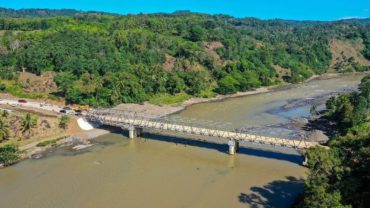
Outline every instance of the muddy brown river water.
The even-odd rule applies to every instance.
[[[140,207],[214,207],[288,207],[302,190],[306,169],[299,165],[302,159],[294,150],[280,149],[243,143],[239,154],[232,156],[226,155],[227,147],[224,141],[201,137],[201,141],[190,139],[185,135],[175,135],[159,136],[157,132],[146,132],[144,137],[131,140],[120,134],[111,134],[102,136],[93,140],[94,146],[88,149],[76,151],[68,147],[53,150],[45,158],[27,160],[8,168],[0,170],[0,208],[49,208]],[[268,93],[191,106],[175,116],[229,122],[231,127],[257,126],[262,127],[286,123],[297,117],[307,117],[312,102],[318,102],[329,95],[340,91],[356,89],[361,77],[352,75],[326,80],[319,80]]]

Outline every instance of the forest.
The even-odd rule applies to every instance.
[[[361,52],[365,58],[370,59],[370,23],[369,19],[327,22],[272,20],[261,20],[253,18],[239,19],[224,15],[208,15],[182,11],[170,14],[132,15],[121,15],[92,12],[87,13],[71,10],[18,10],[0,9],[0,80],[13,80],[16,84],[19,72],[25,71],[40,75],[46,72],[53,72],[58,89],[52,96],[61,97],[72,103],[86,104],[92,106],[110,106],[122,103],[141,103],[157,96],[184,94],[189,96],[208,97],[217,94],[229,94],[253,89],[262,86],[300,82],[316,74],[322,74],[329,70],[332,57],[329,44],[332,39],[349,40],[361,40],[364,46]],[[347,71],[366,71],[370,68],[353,61]],[[0,83],[0,90],[8,92],[19,88]],[[283,69],[278,72],[277,67]]]
[[[311,148],[307,151],[309,174],[305,182],[305,189],[301,199],[297,207],[307,208],[316,207],[354,207],[365,208],[370,206],[370,189],[368,184],[370,184],[370,148],[369,121],[370,99],[370,74],[363,78],[359,87],[359,92],[355,92],[350,94],[343,94],[329,99],[326,104],[327,111],[324,116],[330,121],[334,123],[339,133],[331,138],[328,145],[331,148],[317,147]]]

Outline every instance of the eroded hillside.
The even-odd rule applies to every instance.
[[[370,66],[370,61],[363,56],[362,51],[363,51],[365,47],[362,39],[349,40],[345,40],[333,39],[330,43],[330,47],[332,55],[332,60],[330,66],[330,68],[336,71],[341,70],[350,70],[356,65],[366,66]]]

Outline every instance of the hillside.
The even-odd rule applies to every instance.
[[[369,20],[344,20],[336,22],[288,21],[284,20],[261,20],[253,18],[240,19],[222,15],[210,15],[185,12],[177,12],[172,14],[130,15],[121,15],[92,12],[87,13],[71,10],[16,10],[0,9],[0,60],[1,80],[14,80],[23,90],[44,89],[43,85],[29,89],[33,84],[24,85],[24,81],[18,82],[19,72],[24,71],[38,75],[52,72],[58,91],[50,90],[51,96],[64,97],[68,102],[88,104],[94,106],[108,106],[123,103],[139,103],[159,97],[181,94],[202,97],[211,96],[215,93],[228,94],[283,82],[297,82],[305,80],[314,74],[321,74],[333,69],[337,71],[369,71],[370,47],[370,37]],[[2,91],[10,91],[6,86]]]
[[[366,59],[361,52],[362,51],[363,51],[365,46],[363,45],[362,40],[363,39],[358,39],[347,41],[346,41],[334,39],[330,42],[330,47],[332,55],[332,61],[330,65],[331,68],[337,71],[343,71],[354,70],[353,67],[357,65],[366,66],[370,66],[370,60]]]

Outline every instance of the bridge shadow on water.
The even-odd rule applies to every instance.
[[[191,138],[180,137],[171,135],[166,135],[148,132],[145,132],[142,138],[144,139],[155,140],[165,142],[169,142],[181,145],[188,146],[192,146],[209,149],[216,150],[228,154],[228,147],[227,142],[223,143],[215,143],[210,141]],[[296,164],[301,165],[303,161],[303,157],[297,154],[294,154],[269,150],[266,150],[249,147],[244,146],[240,146],[237,154],[243,154],[251,156],[261,157],[271,159],[275,159],[279,160],[286,161]]]
[[[297,197],[299,196],[303,189],[304,184],[303,179],[300,179],[290,176],[283,180],[276,180],[269,183],[261,187],[250,187],[250,194],[242,193],[238,196],[238,201],[243,204],[245,204],[249,207],[255,208],[259,207],[270,208],[279,208],[290,207],[297,202]]]

